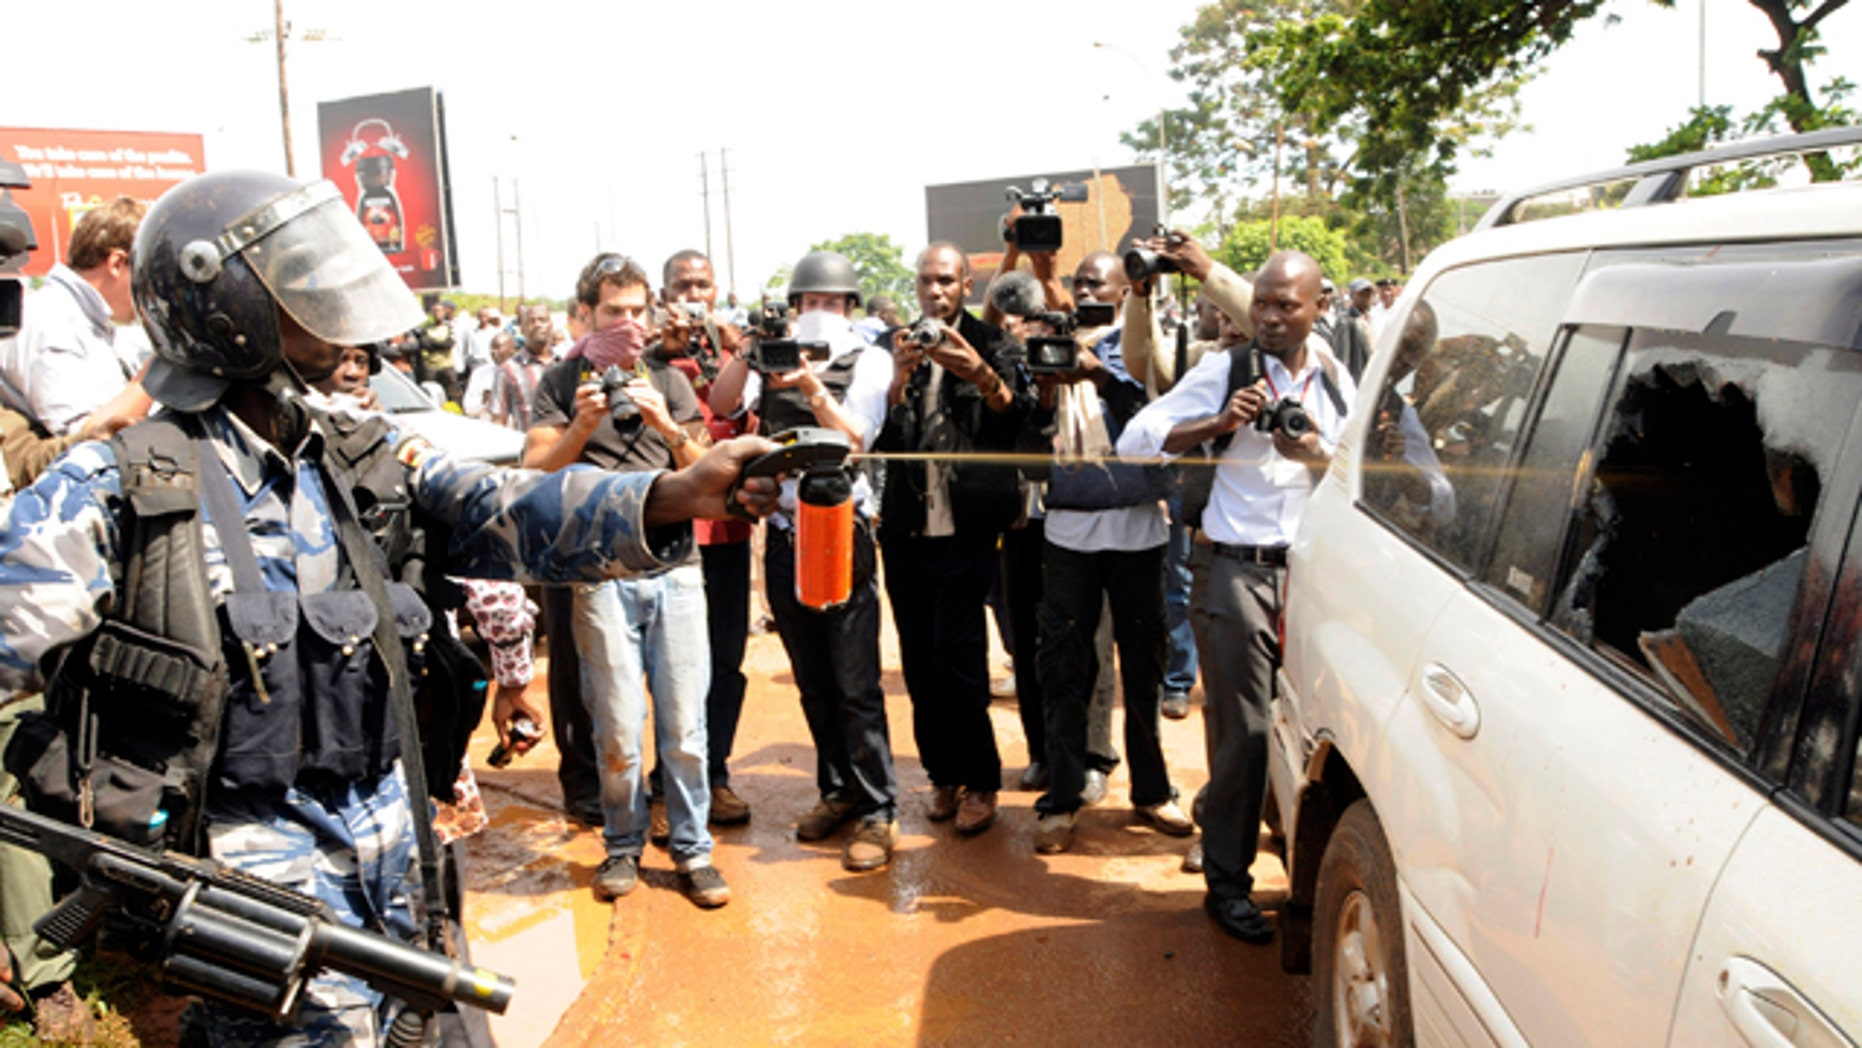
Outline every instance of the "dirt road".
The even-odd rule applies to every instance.
[[[666,851],[648,846],[640,889],[611,906],[595,902],[586,886],[603,855],[598,836],[562,819],[549,744],[503,771],[479,769],[494,828],[474,842],[467,905],[477,961],[516,977],[520,991],[511,1013],[493,1024],[502,1045],[926,1045],[1098,1043],[1112,1045],[1291,1045],[1308,1043],[1312,1009],[1306,980],[1280,974],[1275,947],[1250,947],[1223,936],[1202,912],[1202,880],[1178,870],[1188,842],[1163,836],[1134,822],[1121,767],[1105,803],[1083,812],[1071,851],[1052,857],[1033,852],[1033,793],[1004,791],[997,825],[970,840],[924,818],[931,790],[917,759],[888,620],[885,682],[901,788],[901,842],[893,866],[876,874],[850,875],[839,866],[840,841],[797,843],[792,824],[814,802],[812,750],[780,642],[772,633],[750,638],[750,691],[732,762],[734,787],[755,809],[750,826],[715,830],[715,861],[733,888],[733,901],[721,911],[701,911],[679,894]],[[1163,722],[1168,764],[1186,802],[1205,778],[1199,705],[1186,722]],[[992,708],[1007,778],[1013,782],[1027,756],[1012,697]],[[1263,906],[1275,903],[1286,882],[1276,859],[1262,858],[1255,870]],[[471,753],[479,763],[496,738],[481,730]]]

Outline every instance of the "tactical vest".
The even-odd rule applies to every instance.
[[[772,389],[765,376],[757,409],[761,435],[769,436],[799,427],[811,427],[819,425],[814,411],[809,405],[806,397],[796,388]],[[852,350],[833,360],[817,374],[828,395],[838,403],[843,403],[852,379],[855,366],[865,347]]]
[[[283,790],[302,778],[347,781],[382,774],[401,753],[384,675],[389,660],[372,655],[379,615],[347,565],[337,588],[320,594],[266,592],[258,582],[243,519],[215,527],[238,585],[219,603],[208,585],[201,507],[214,496],[203,482],[197,419],[162,413],[113,437],[123,487],[123,574],[118,596],[97,631],[47,657],[47,713],[22,723],[5,758],[35,810],[134,842],[202,852],[201,812],[210,789]],[[433,614],[405,578],[424,569],[423,536],[413,523],[407,468],[394,457],[386,422],[311,413],[327,437],[329,484],[347,484],[361,524],[398,569],[386,587],[410,682],[421,680]],[[458,767],[457,756],[442,780],[449,787]]]

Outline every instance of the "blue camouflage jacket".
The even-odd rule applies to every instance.
[[[436,451],[409,466],[409,490],[416,507],[450,531],[449,570],[461,576],[551,583],[586,582],[651,573],[676,565],[686,557],[692,540],[689,524],[648,531],[644,525],[644,503],[657,471],[618,475],[581,466],[546,474],[456,461]],[[0,538],[0,690],[36,688],[40,657],[97,629],[120,580],[124,561],[121,476],[110,444],[93,442],[76,446],[11,503]],[[282,453],[222,407],[203,413],[206,429],[236,488],[267,590],[313,593],[335,586],[342,561],[333,518],[318,468],[324,436],[314,425],[291,457]],[[203,509],[208,577],[216,599],[224,599],[234,585],[216,530]]]

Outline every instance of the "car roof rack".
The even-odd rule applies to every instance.
[[[1862,126],[1849,126],[1800,134],[1747,140],[1704,151],[1661,158],[1549,183],[1504,196],[1482,216],[1475,228],[1479,230],[1518,223],[1521,204],[1536,198],[1562,192],[1632,180],[1636,183],[1619,206],[1624,208],[1671,202],[1683,195],[1692,168],[1770,156],[1818,151],[1840,146],[1862,143]]]

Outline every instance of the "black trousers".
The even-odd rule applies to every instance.
[[[1283,568],[1244,562],[1215,554],[1209,546],[1198,544],[1192,548],[1192,619],[1205,691],[1205,745],[1210,776],[1204,801],[1203,834],[1205,882],[1210,894],[1223,899],[1246,899],[1252,890],[1251,866],[1256,854],[1267,781],[1267,736],[1273,675],[1281,662],[1277,630]]]
[[[902,671],[913,708],[914,732],[922,763],[934,785],[994,793],[1001,788],[1001,763],[989,714],[985,601],[997,570],[996,535],[898,538],[883,540],[887,589],[899,638]]]
[[[747,541],[700,546],[707,604],[711,670],[711,680],[706,702],[709,782],[713,788],[729,785],[728,761],[731,754],[747,688],[747,679],[742,669],[747,644],[751,590],[751,542]],[[654,794],[660,793],[655,781]]]
[[[1038,668],[1039,621],[1038,610],[1041,601],[1045,531],[1043,518],[1033,517],[1024,526],[1003,532],[1000,554],[1000,571],[1008,624],[1013,643],[1008,646],[1013,657],[1018,709],[1031,761],[1046,761],[1046,729],[1043,698]]]
[[[600,810],[600,780],[592,717],[582,694],[579,659],[573,636],[572,590],[566,586],[543,586],[541,604],[544,616],[549,663],[547,684],[551,710],[551,732],[560,756],[558,772],[566,809],[572,812],[596,812]]]
[[[793,535],[771,524],[766,533],[765,578],[769,606],[789,659],[817,756],[817,782],[821,797],[853,802],[856,817],[890,820],[896,817],[897,778],[891,752],[884,692],[880,682],[879,630],[880,618],[875,549],[868,525],[856,524],[854,579],[848,603],[823,612],[807,607],[796,600]]]
[[[1046,719],[1046,758],[1051,773],[1049,792],[1036,801],[1037,812],[1056,813],[1078,810],[1088,766],[1088,713],[1100,668],[1094,638],[1108,597],[1125,703],[1125,745],[1131,766],[1133,806],[1155,805],[1174,798],[1161,748],[1158,698],[1167,636],[1163,582],[1166,546],[1136,551],[1078,552],[1048,542],[1046,546],[1044,590],[1040,610],[1039,668]]]

